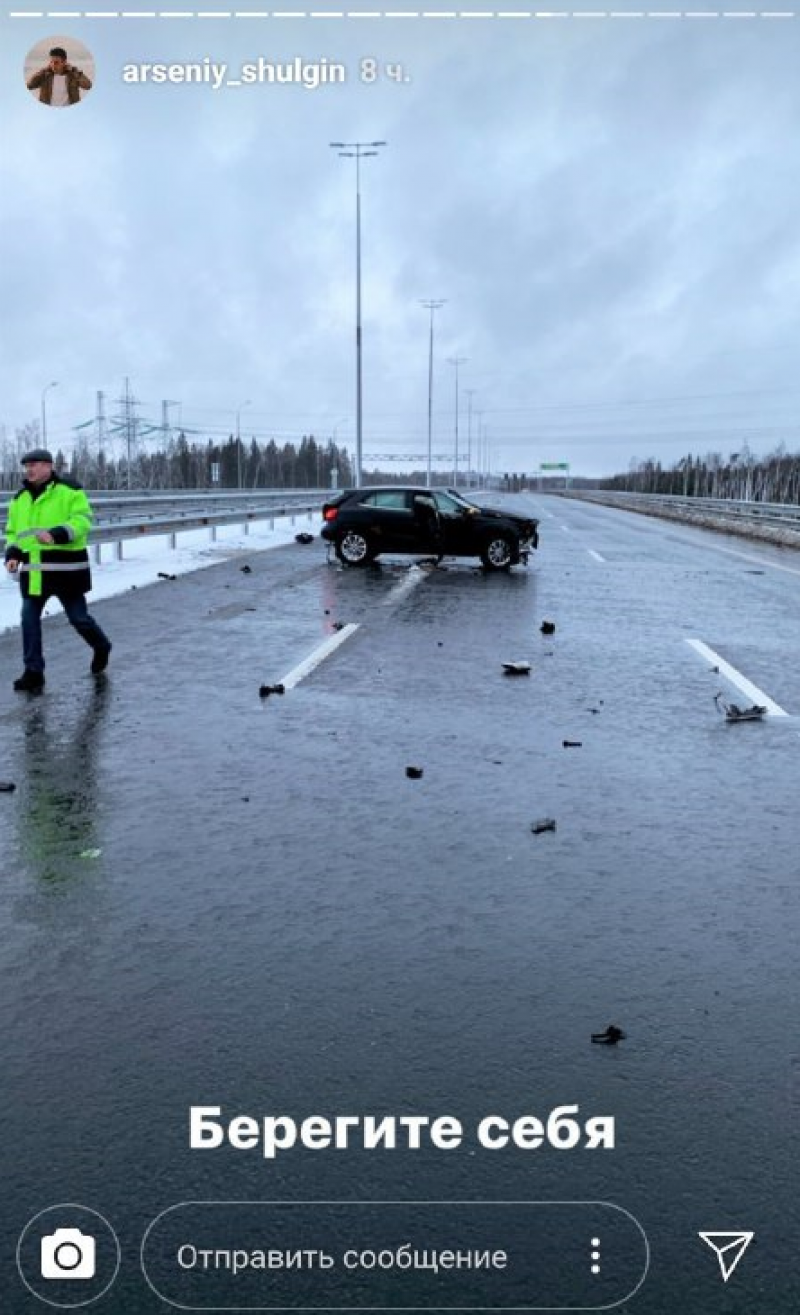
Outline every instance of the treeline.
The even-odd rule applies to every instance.
[[[183,431],[161,447],[131,451],[130,460],[117,439],[106,453],[93,446],[83,441],[71,453],[55,452],[57,468],[77,478],[86,488],[101,489],[328,488],[352,486],[354,475],[349,451],[332,441],[318,442],[313,435],[303,437],[300,444],[236,440],[232,435],[225,442],[188,440]],[[627,471],[597,481],[572,476],[571,485],[646,493],[800,504],[800,453],[788,453],[783,445],[763,457],[755,457],[747,446],[726,456],[716,452],[699,455],[688,454],[670,465],[654,458],[632,460]],[[39,424],[33,421],[16,431],[14,441],[0,440],[0,486],[6,490],[20,486],[20,455],[41,444]],[[490,481],[474,472],[470,481],[462,471],[458,482],[463,491],[488,483],[511,492],[537,486],[538,477],[515,474],[495,475]],[[401,472],[364,468],[364,484],[425,484],[425,471]],[[435,473],[434,483],[442,487],[452,482],[452,474]]]
[[[261,445],[254,439],[239,442],[232,436],[225,443],[189,441],[181,432],[161,449],[141,450],[130,455],[98,451],[86,444],[79,444],[72,453],[54,452],[57,468],[79,480],[84,487],[109,490],[131,488],[145,489],[290,488],[344,487],[352,482],[352,469],[348,451],[331,441],[320,443],[313,436],[303,437],[299,447],[292,443],[278,444],[273,440]],[[2,452],[2,486],[8,490],[20,485],[19,459],[23,452],[42,444],[38,425],[31,424],[18,431],[13,446],[5,443]]]
[[[726,457],[719,453],[711,453],[701,457],[689,454],[669,467],[654,459],[632,461],[628,472],[595,482],[601,488],[661,494],[796,504],[800,503],[800,454],[786,452],[782,445],[771,454],[757,458],[747,448]]]

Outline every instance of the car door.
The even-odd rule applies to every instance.
[[[364,530],[370,537],[376,550],[380,552],[417,552],[415,540],[416,530],[414,517],[406,490],[398,489],[369,491],[361,498],[358,507],[359,519]]]
[[[472,511],[446,493],[437,490],[434,494],[439,513],[444,554],[456,556],[474,555],[479,551],[478,536],[476,532],[475,517]]]
[[[439,554],[444,552],[440,519],[437,501],[434,495],[427,491],[414,491],[412,495],[414,519],[415,546],[412,551]]]

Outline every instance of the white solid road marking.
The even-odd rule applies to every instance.
[[[716,550],[755,564],[765,569],[773,569],[796,575],[800,575],[800,568],[787,566],[770,560],[719,545],[712,545]]]
[[[750,562],[766,570],[772,569],[800,577],[800,568],[789,566],[766,557],[762,557],[715,543],[707,541],[702,546],[713,551],[732,556],[744,561]],[[698,541],[696,533],[682,533],[682,523],[677,521],[669,521],[670,535],[686,545],[697,545]],[[664,528],[664,521],[656,524],[644,517],[635,527],[638,531],[656,534]],[[765,547],[781,547],[781,544],[774,544],[767,540],[763,541]],[[605,506],[611,510],[625,510],[605,504],[592,504],[596,506]],[[699,526],[695,528],[701,532],[704,527]],[[722,533],[722,531],[710,531],[716,533]],[[629,520],[629,526],[634,527]]]
[[[719,669],[719,673],[756,704],[766,706],[769,715],[782,717],[790,715],[735,668],[728,663],[706,644],[699,640],[686,638],[686,641],[700,656]]]
[[[602,563],[606,561],[606,559],[593,549],[587,549],[587,552],[597,561]]]
[[[212,19],[303,19],[351,21],[365,19],[399,19],[465,21],[525,20],[538,23],[544,20],[608,21],[631,20],[645,21],[652,20],[712,21],[719,19],[733,21],[791,20],[798,17],[798,11],[696,11],[581,11],[473,10],[418,11],[412,10],[390,11],[199,11],[127,11],[115,12],[47,11],[48,18],[85,18]],[[9,17],[13,19],[45,18],[45,11],[10,11]]]
[[[348,623],[340,630],[331,635],[306,658],[290,671],[280,682],[286,690],[292,689],[315,669],[356,631],[359,627],[354,623]]]

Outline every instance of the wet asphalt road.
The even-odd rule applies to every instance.
[[[626,1206],[648,1231],[653,1253],[649,1282],[625,1309],[641,1314],[796,1311],[798,1299],[797,1121],[800,1116],[797,797],[800,784],[800,555],[571,501],[536,498],[543,543],[528,569],[489,577],[465,561],[411,579],[403,559],[361,573],[326,564],[322,543],[251,555],[249,576],[234,561],[96,605],[93,610],[116,644],[107,680],[87,676],[88,652],[60,619],[46,626],[48,691],[41,699],[14,696],[19,636],[1,638],[0,776],[17,781],[16,794],[0,796],[4,898],[0,912],[0,1026],[4,1120],[0,1306],[16,1315],[46,1309],[19,1285],[12,1260],[17,1236],[31,1214],[58,1201],[84,1201],[115,1222],[124,1248],[121,1279],[94,1308],[103,1315],[167,1310],[136,1273],[140,1235],[157,1212],[182,1199],[604,1199]],[[267,1164],[256,1152],[188,1150],[188,1107],[217,1103],[233,1114],[452,1113],[471,1126],[484,1114],[540,1114],[569,1103],[617,1119],[618,1149],[604,1151],[290,1152]],[[685,640],[700,638],[793,715],[731,728],[713,708],[717,689],[744,704]],[[358,623],[356,634],[284,698],[258,699],[258,685],[280,680],[339,623]],[[698,1230],[754,1228],[757,1242],[725,1286]],[[629,1033],[617,1050],[591,1046],[588,1035],[614,1021]],[[531,677],[503,678],[503,660],[531,661]],[[558,832],[532,836],[531,820],[556,817]],[[558,626],[552,639],[537,630],[545,616]],[[407,764],[425,767],[421,781],[405,779]]]

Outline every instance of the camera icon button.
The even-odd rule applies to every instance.
[[[105,1294],[116,1279],[120,1264],[121,1254],[118,1238],[109,1221],[97,1211],[76,1203],[64,1203],[39,1211],[24,1227],[17,1246],[17,1266],[22,1281],[29,1291],[46,1305],[60,1309],[74,1309],[92,1304]]]

